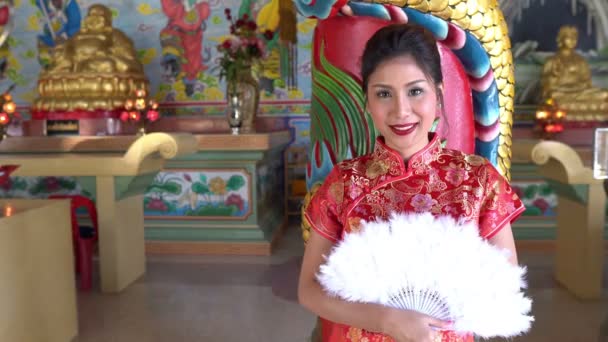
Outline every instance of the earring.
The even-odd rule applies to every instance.
[[[440,121],[440,117],[438,115],[434,120],[430,130],[430,132],[436,132],[436,130]]]

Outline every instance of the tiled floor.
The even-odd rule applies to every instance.
[[[215,256],[193,257],[149,257],[147,275],[118,295],[103,295],[96,291],[79,294],[80,334],[76,342],[242,342],[277,342],[306,341],[314,323],[314,316],[300,307],[295,300],[299,262],[303,250],[298,230],[294,227],[283,240],[276,254],[271,257],[221,257]],[[597,342],[601,322],[608,313],[608,293],[602,300],[593,302],[579,302],[564,291],[556,287],[552,279],[551,254],[520,253],[521,262],[529,266],[530,295],[534,298],[533,314],[537,317],[532,331],[527,335],[513,341],[532,342],[556,341],[561,342]]]

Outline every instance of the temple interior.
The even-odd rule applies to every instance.
[[[306,244],[326,226],[308,215],[314,195],[328,196],[322,185],[337,163],[372,154],[380,146],[361,72],[362,55],[369,38],[388,24],[413,24],[425,28],[436,40],[443,76],[440,119],[435,120],[429,133],[445,148],[481,157],[508,183],[508,193],[525,207],[511,223],[519,264],[525,271],[523,293],[531,299],[531,329],[508,337],[493,337],[488,341],[558,342],[608,342],[608,265],[606,255],[608,200],[608,0],[423,0],[240,0],[236,1],[178,0],[87,1],[81,0],[0,0],[0,342],[108,342],[147,341],[374,342],[372,338],[347,336],[326,341],[317,316],[298,302],[298,283]],[[395,171],[383,164],[368,166],[365,178],[387,177]],[[343,217],[349,233],[357,214],[352,208]],[[360,196],[340,189],[342,198]],[[466,195],[454,204],[467,207]],[[423,196],[421,187],[409,196]],[[321,207],[327,217],[332,209]]]

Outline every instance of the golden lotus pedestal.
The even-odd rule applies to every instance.
[[[176,134],[152,133],[139,138],[133,142],[125,153],[99,151],[99,139],[91,138],[83,139],[80,143],[89,146],[61,146],[64,153],[56,152],[57,144],[63,144],[63,139],[49,137],[13,138],[5,140],[0,146],[0,152],[3,164],[21,165],[13,176],[75,176],[87,180],[90,185],[90,192],[94,194],[98,213],[99,233],[99,255],[101,279],[101,288],[103,292],[119,292],[145,273],[145,252],[143,202],[142,198],[146,188],[163,167],[167,159],[194,153],[197,148],[197,140],[190,134]],[[76,153],[70,151],[74,149],[86,151],[88,147],[89,151]],[[55,148],[54,152],[45,152],[45,148]],[[31,150],[32,146],[39,146],[33,154]],[[109,150],[116,150],[110,146]]]
[[[63,342],[72,340],[77,334],[78,327],[77,320],[76,291],[70,215],[70,204],[68,200],[0,199],[0,304],[0,341],[32,341]]]

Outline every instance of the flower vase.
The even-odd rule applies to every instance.
[[[234,84],[228,84],[227,91],[229,102],[233,102],[230,99],[236,96],[240,99],[240,106],[242,118],[239,132],[250,133],[255,131],[255,120],[258,110],[260,93],[258,81],[256,79],[253,75],[251,67],[247,67],[238,72],[237,79]]]
[[[233,135],[239,135],[243,121],[242,99],[239,93],[233,93],[229,95],[228,102],[227,117],[230,128]]]

